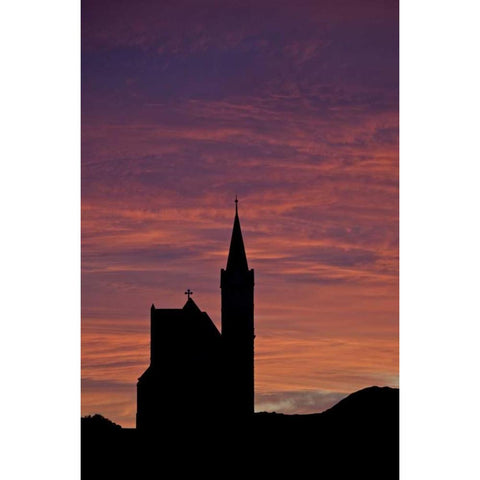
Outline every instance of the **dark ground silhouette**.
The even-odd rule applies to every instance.
[[[120,478],[143,479],[172,478],[270,478],[277,476],[284,478],[329,478],[394,479],[399,477],[399,389],[372,387],[353,393],[324,413],[305,415],[288,415],[272,413],[257,413],[242,420],[228,419],[213,422],[198,412],[196,416],[186,415],[188,421],[166,414],[163,427],[146,435],[134,429],[123,429],[100,416],[82,418],[82,480]]]
[[[352,394],[326,412],[310,415],[287,415],[271,413],[254,413],[254,270],[249,268],[238,215],[238,199],[235,199],[235,216],[226,268],[221,270],[221,333],[206,312],[202,312],[191,297],[192,291],[186,290],[187,301],[182,309],[151,308],[150,365],[137,382],[137,429],[124,429],[99,415],[82,419],[82,480],[94,479],[219,478],[223,479],[289,477],[296,479],[316,477],[341,479],[346,478],[387,479],[398,478],[399,434],[398,389],[371,387]]]

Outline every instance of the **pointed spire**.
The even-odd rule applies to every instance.
[[[238,215],[238,199],[236,195],[235,202],[235,215],[233,228],[226,270],[248,270],[248,265],[241,230],[240,223]]]

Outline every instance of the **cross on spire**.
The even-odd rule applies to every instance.
[[[236,194],[235,200],[235,204],[236,214],[238,214],[238,199]]]
[[[188,288],[186,292],[185,290],[185,294],[187,295],[188,299],[190,299],[190,297],[194,292],[189,289]]]

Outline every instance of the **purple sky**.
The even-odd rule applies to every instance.
[[[255,268],[256,374],[256,409],[295,412],[321,411],[352,391],[372,384],[398,386],[398,1],[268,2],[198,2],[82,1],[82,414],[100,413],[125,426],[135,425],[135,384],[149,361],[149,310],[152,303],[161,308],[181,308],[185,289],[192,288],[195,302],[219,325],[220,302],[219,271],[225,264],[233,221],[235,193],[239,195],[239,211],[250,268]]]

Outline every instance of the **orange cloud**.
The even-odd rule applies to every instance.
[[[135,380],[149,362],[149,306],[177,308],[183,304],[185,288],[193,289],[196,303],[220,325],[219,270],[225,266],[233,217],[233,197],[238,193],[241,223],[250,267],[255,269],[256,374],[257,408],[282,408],[290,412],[325,407],[353,390],[375,384],[398,386],[398,55],[395,37],[398,26],[398,5],[372,1],[338,6],[338,2],[308,2],[272,9],[270,3],[261,2],[251,11],[220,6],[213,17],[194,5],[124,2],[112,9],[106,2],[85,2],[83,23],[82,212],[82,413],[101,413],[127,427],[135,424]]]

